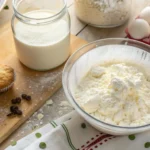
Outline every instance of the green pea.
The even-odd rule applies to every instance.
[[[86,128],[86,124],[84,123],[82,123],[81,126],[82,128]]]
[[[34,135],[38,138],[40,138],[42,136],[41,133],[37,133]]]
[[[150,142],[146,142],[144,146],[146,147],[144,148],[149,148],[150,146]]]
[[[46,143],[45,142],[41,142],[39,145],[39,146],[41,149],[45,149],[46,147]]]
[[[11,144],[11,146],[14,146],[18,143],[16,141],[12,141]]]
[[[127,137],[131,140],[135,140],[136,136],[135,138],[135,135],[130,135]]]

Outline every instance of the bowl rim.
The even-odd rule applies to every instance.
[[[88,46],[98,42],[113,40],[117,40],[121,41],[132,42],[136,44],[138,44],[142,46],[144,46],[148,48],[150,48],[150,46],[146,44],[135,40],[123,38],[105,38],[107,39],[102,39],[91,42],[81,47],[76,51],[72,54],[66,63],[63,70],[62,77],[62,82],[64,91],[67,98],[67,100],[69,100],[74,107],[76,110],[76,108],[78,109],[89,118],[93,120],[92,121],[105,125],[109,127],[112,127],[116,129],[126,129],[128,130],[143,129],[147,127],[150,127],[150,123],[145,125],[139,126],[121,126],[115,125],[108,123],[105,122],[98,119],[97,119],[82,109],[73,97],[73,95],[72,95],[68,85],[69,82],[66,82],[68,78],[70,71],[72,67],[78,59],[84,55],[85,53],[80,56],[79,58],[74,61],[72,65],[69,69],[69,70],[68,72],[68,67],[71,61],[74,57],[75,55],[81,51],[86,47],[88,47]],[[142,49],[140,50],[148,53],[150,53],[150,49],[149,51],[143,50]],[[90,51],[93,49],[89,50]]]

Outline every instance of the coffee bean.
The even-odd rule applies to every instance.
[[[16,99],[13,99],[11,100],[12,104],[16,104],[16,102],[17,104]]]
[[[18,110],[18,106],[11,106],[10,109],[11,112],[13,113],[17,112],[15,111]]]
[[[21,97],[24,99],[26,99],[27,95],[26,94],[22,94]]]
[[[15,99],[18,104],[22,103],[21,102],[21,99],[22,98],[18,97]]]
[[[28,101],[32,100],[31,99],[31,96],[27,96],[26,99]]]
[[[20,104],[21,102],[21,98],[19,97],[16,98],[11,100],[12,104]]]
[[[29,101],[31,100],[31,96],[30,96],[26,94],[22,94],[22,99]]]
[[[8,116],[8,117],[13,115],[13,113],[10,113],[6,115]]]
[[[16,109],[16,114],[18,115],[22,115],[22,111],[18,109],[17,111]]]
[[[11,100],[12,104],[20,104],[21,102],[21,98],[25,100],[30,101],[31,100],[31,96],[30,96],[26,94],[22,94],[20,99],[20,97],[18,97],[16,98]],[[15,115],[22,115],[23,114],[21,110],[19,110],[18,106],[11,106],[10,109],[11,114],[10,112],[7,116],[10,116],[14,114]]]

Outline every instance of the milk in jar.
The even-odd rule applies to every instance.
[[[42,71],[49,70],[58,66],[62,64],[66,61],[69,56],[70,52],[70,24],[69,15],[66,7],[64,3],[64,7],[57,11],[48,9],[47,8],[43,9],[38,9],[29,11],[25,11],[25,12],[21,14],[19,8],[15,10],[15,14],[12,20],[12,29],[14,34],[14,38],[17,54],[20,61],[26,66],[30,68],[35,70]],[[23,8],[27,5],[22,5],[21,9],[22,8]],[[41,7],[43,7],[42,2],[41,0]],[[49,4],[44,7],[49,7]],[[47,1],[49,3],[53,1]],[[20,3],[16,6],[20,5],[21,1]]]

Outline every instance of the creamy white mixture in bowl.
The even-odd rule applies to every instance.
[[[150,46],[132,40],[124,39],[105,39],[93,42],[83,47],[73,54],[67,62],[63,72],[63,86],[67,97],[70,102],[79,114],[86,120],[94,127],[99,130],[110,134],[117,135],[125,135],[142,132],[150,129],[150,91],[149,93],[150,85],[150,52],[149,54]]]

